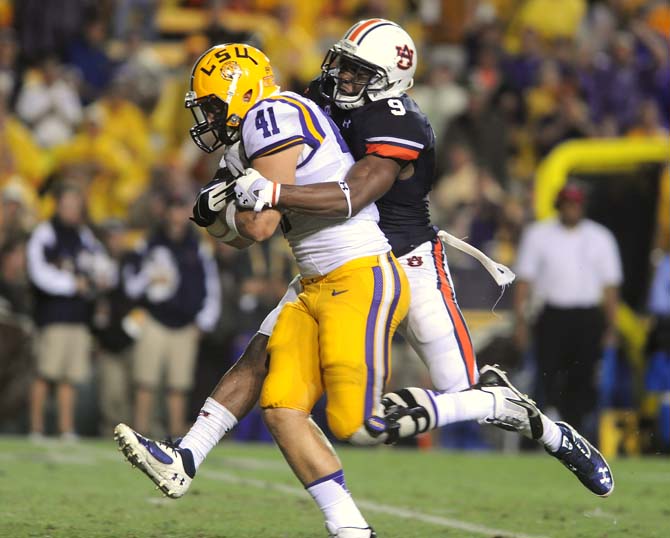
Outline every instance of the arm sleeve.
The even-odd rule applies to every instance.
[[[614,237],[610,231],[603,228],[602,252],[599,258],[601,263],[602,281],[603,285],[608,286],[619,286],[623,280],[623,273],[621,260],[617,243]]]
[[[77,288],[76,278],[73,273],[62,270],[47,261],[45,254],[45,248],[54,245],[56,241],[56,236],[49,222],[39,225],[30,238],[27,247],[27,264],[28,274],[32,282],[41,290],[51,295],[68,296],[76,296]]]
[[[534,281],[538,273],[539,265],[539,254],[537,241],[538,231],[535,225],[532,225],[523,233],[517,253],[517,258],[514,270],[520,280],[528,281],[530,282]]]
[[[311,147],[313,151],[320,145],[326,135],[310,108],[298,99],[283,94],[276,97],[266,99],[251,109],[245,119],[242,129],[242,138],[246,154],[250,161],[282,151],[296,145],[305,144]]]
[[[359,136],[363,138],[365,153],[405,161],[411,161],[416,160],[424,149],[433,144],[432,138],[432,130],[423,117],[413,111],[405,109],[404,100],[396,99],[390,99],[376,103],[369,113],[356,127],[360,132]]]
[[[208,332],[213,330],[219,318],[221,309],[220,300],[220,289],[219,276],[216,263],[208,251],[201,245],[199,251],[199,256],[204,269],[205,279],[205,296],[202,307],[196,317],[196,325],[203,331]]]

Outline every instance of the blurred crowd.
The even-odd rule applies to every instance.
[[[92,385],[102,432],[120,420],[130,420],[143,432],[164,416],[168,434],[182,434],[190,413],[187,398],[194,390],[206,394],[283,292],[296,268],[281,236],[241,252],[213,242],[187,221],[194,194],[215,172],[219,157],[201,153],[187,134],[193,120],[182,104],[195,58],[215,42],[246,41],[267,52],[282,88],[301,92],[318,72],[326,51],[356,20],[378,16],[395,20],[408,30],[419,47],[418,77],[411,94],[430,119],[438,139],[438,179],[430,201],[434,223],[473,244],[501,262],[513,266],[522,234],[534,217],[532,201],[537,164],[563,141],[588,138],[667,137],[670,119],[670,3],[666,0],[422,0],[316,0],[309,2],[281,0],[70,0],[55,2],[0,0],[0,362],[0,390],[4,391],[1,420],[20,416],[30,393],[29,417],[8,427],[42,436],[51,428],[66,437],[75,435],[76,384]],[[666,219],[658,218],[650,244],[660,262],[670,243]],[[650,172],[665,205],[657,214],[667,213],[668,169]],[[454,272],[471,270],[473,261],[456,253],[449,259]],[[53,392],[58,426],[45,427],[44,415]],[[650,313],[645,299],[631,306],[639,312],[666,319],[670,309]],[[654,272],[646,254],[645,293]],[[157,398],[166,405],[164,415],[154,413]],[[461,303],[478,302],[460,292]],[[624,252],[624,283],[629,270]]]

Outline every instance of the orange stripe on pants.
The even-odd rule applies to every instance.
[[[444,267],[444,248],[442,242],[438,239],[434,239],[433,255],[438,276],[438,287],[440,290],[446,307],[453,324],[455,331],[455,335],[466,369],[468,380],[472,386],[475,382],[475,366],[476,362],[471,340],[468,330],[459,308],[454,299],[454,294]]]

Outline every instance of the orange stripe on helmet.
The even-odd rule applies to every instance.
[[[356,39],[361,32],[365,29],[369,27],[374,24],[382,21],[382,19],[372,19],[360,25],[348,38],[350,41],[355,42]]]

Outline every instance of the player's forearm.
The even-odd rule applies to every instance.
[[[290,209],[299,213],[332,217],[345,217],[355,215],[362,209],[377,200],[387,192],[393,184],[400,171],[400,166],[392,160],[371,156],[367,156],[355,163],[349,171],[344,182],[329,182],[303,186],[289,185],[282,185],[278,204],[279,208]]]
[[[619,297],[618,288],[615,286],[609,286],[604,289],[603,304],[606,321],[608,328],[615,329],[616,327],[616,320],[619,301]]]
[[[526,323],[528,315],[528,300],[530,293],[530,286],[528,282],[523,280],[518,280],[515,284],[513,300],[513,305],[515,317],[518,323]]]
[[[235,215],[235,222],[239,235],[247,239],[259,242],[267,239],[272,236],[277,227],[281,217],[280,213],[275,210],[269,209],[261,212],[249,211],[238,211]]]
[[[292,185],[282,185],[281,191],[278,203],[278,207],[282,209],[289,209],[298,213],[328,217],[346,217],[349,211],[348,203],[343,191],[337,182],[326,182],[317,184],[300,186]]]

